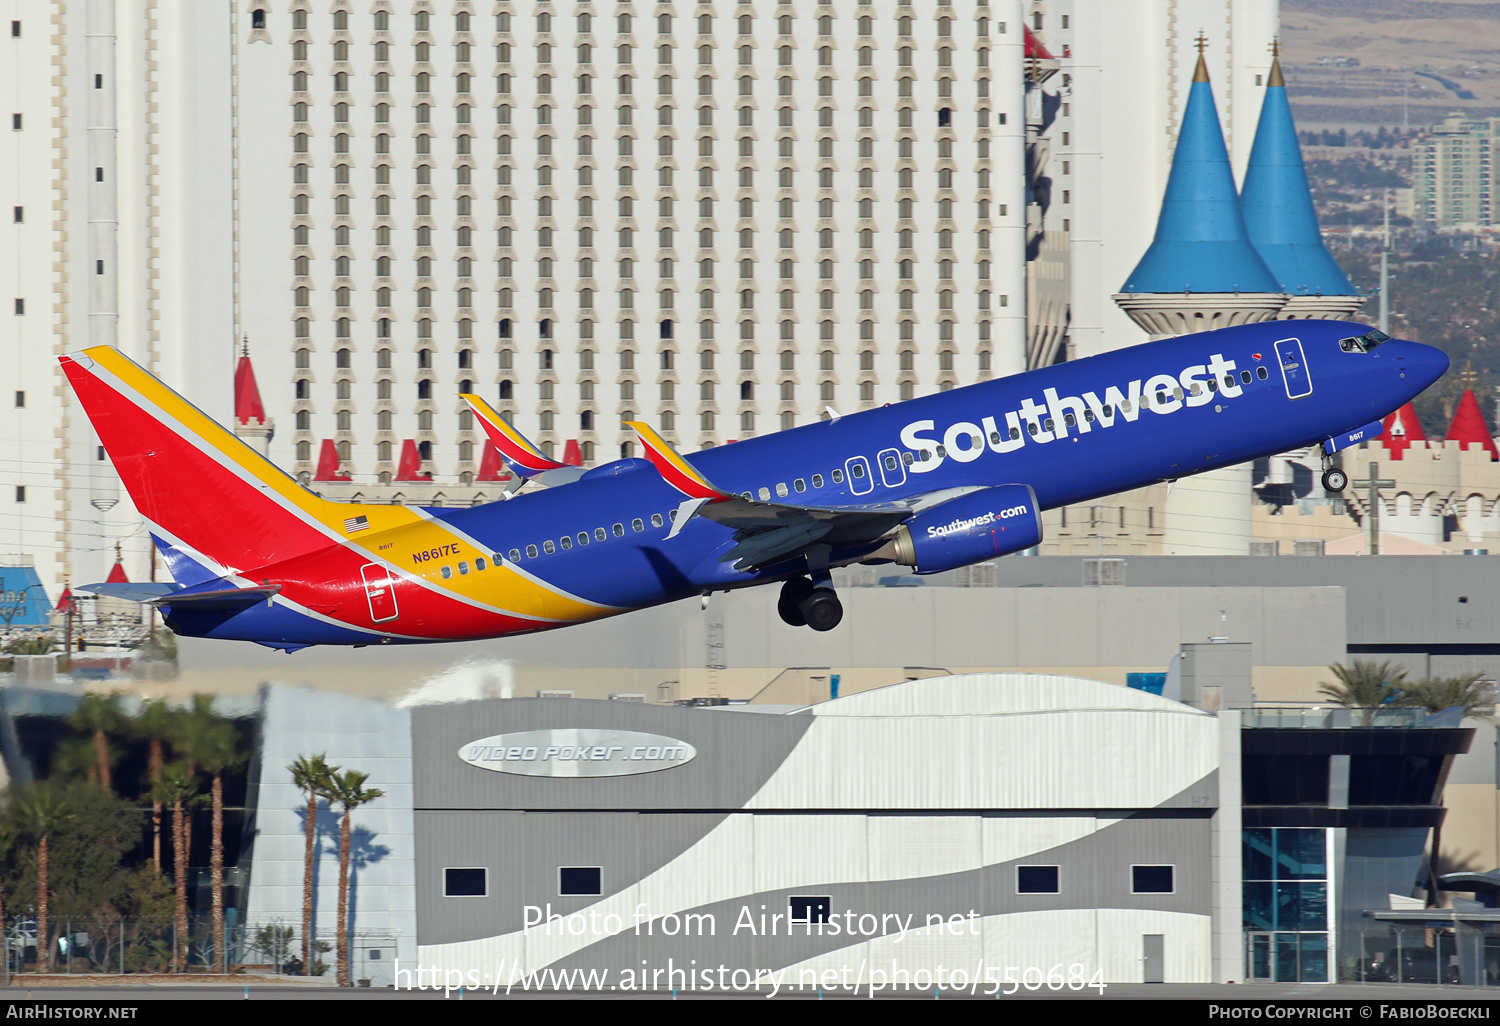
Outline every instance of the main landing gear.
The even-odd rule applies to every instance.
[[[823,632],[831,630],[840,623],[843,615],[842,605],[831,585],[831,580],[826,571],[811,578],[803,577],[793,577],[784,582],[778,604],[778,613],[784,622],[792,626],[807,626],[816,631]]]
[[[1326,453],[1323,457],[1323,472],[1321,478],[1321,484],[1325,491],[1331,494],[1343,493],[1348,484],[1347,474],[1340,468],[1332,465],[1331,459]]]

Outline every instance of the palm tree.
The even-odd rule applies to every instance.
[[[349,970],[349,954],[346,934],[347,904],[351,841],[351,814],[353,809],[372,802],[384,796],[383,790],[363,788],[369,774],[353,770],[329,775],[326,796],[332,804],[337,804],[343,808],[340,830],[340,860],[336,942],[337,984],[346,987],[351,985]]]
[[[318,800],[325,796],[329,779],[340,770],[336,767],[330,767],[326,761],[326,752],[311,756],[301,756],[287,768],[296,787],[306,794],[303,916],[302,945],[302,961],[305,972],[311,972],[312,956],[313,883],[316,821]]]
[[[1338,680],[1337,684],[1321,683],[1318,693],[1347,708],[1362,710],[1361,723],[1368,726],[1373,710],[1400,700],[1406,685],[1405,669],[1386,660],[1378,664],[1355,658],[1352,668],[1339,664],[1328,667]]]
[[[53,964],[49,928],[49,838],[59,827],[72,819],[73,814],[64,801],[44,786],[32,786],[14,807],[22,829],[38,840],[37,855],[38,888],[37,929],[38,956],[43,971],[50,971]]]
[[[174,921],[177,932],[176,953],[180,956],[187,937],[187,866],[189,854],[185,826],[184,805],[199,792],[196,775],[190,772],[185,762],[174,762],[164,766],[159,779],[152,790],[153,801],[171,807],[173,815],[173,855],[175,903]],[[179,957],[178,966],[185,969],[185,961]]]
[[[84,694],[75,710],[68,718],[69,725],[74,728],[92,734],[97,770],[97,779],[101,787],[107,791],[112,791],[111,761],[109,750],[108,735],[123,729],[124,719],[118,704],[119,695],[117,691],[108,695]]]
[[[224,936],[223,894],[223,773],[243,762],[246,756],[238,748],[238,736],[232,724],[225,720],[218,720],[196,737],[193,754],[203,769],[211,775],[212,829],[210,864],[213,942],[215,957],[215,972],[227,972]]]
[[[1483,673],[1443,678],[1427,678],[1408,686],[1403,696],[1403,704],[1424,709],[1432,715],[1456,707],[1461,708],[1465,717],[1474,716],[1480,709],[1492,706],[1494,702],[1493,685],[1484,679]]]
[[[149,741],[148,776],[153,791],[161,777],[167,740],[173,736],[176,722],[175,714],[162,699],[153,699],[143,703],[138,714],[129,724],[130,731],[137,737]],[[162,803],[153,796],[152,809],[152,822],[153,838],[152,859],[159,871],[161,866],[161,837]]]

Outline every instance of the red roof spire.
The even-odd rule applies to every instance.
[[[509,475],[505,470],[498,450],[492,441],[486,440],[484,447],[480,467],[477,477],[478,481],[501,481],[509,479]]]
[[[122,564],[122,559],[120,545],[116,542],[116,560],[106,580],[106,583],[130,583]]]
[[[1384,430],[1380,440],[1389,452],[1392,460],[1399,460],[1412,443],[1426,441],[1426,435],[1413,405],[1409,402],[1383,419]]]
[[[1024,43],[1025,47],[1024,54],[1025,58],[1035,58],[1045,60],[1056,59],[1037,38],[1029,27],[1024,27]]]
[[[237,423],[244,425],[254,421],[264,425],[266,418],[265,412],[251,363],[248,350],[248,338],[246,338],[236,367],[234,384],[235,416]]]
[[[416,443],[412,439],[408,439],[403,442],[401,455],[396,476],[396,481],[431,481],[431,474],[420,471],[421,459]]]
[[[1479,405],[1471,389],[1465,389],[1444,440],[1449,441],[1459,441],[1466,449],[1474,445],[1480,445],[1489,453],[1492,461],[1500,461],[1500,452],[1497,448]]]
[[[314,476],[315,481],[351,481],[350,475],[340,472],[340,458],[335,442],[326,438],[322,443],[317,470]]]
[[[75,600],[72,594],[70,587],[66,587],[60,598],[56,608],[57,612],[69,613],[77,611]]]

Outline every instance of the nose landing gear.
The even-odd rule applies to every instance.
[[[790,578],[784,583],[778,603],[778,612],[783,621],[792,626],[807,626],[816,631],[823,632],[831,630],[841,622],[843,612],[841,603],[831,585],[831,581],[826,573],[816,575],[817,580],[801,577]]]
[[[1321,478],[1321,484],[1325,491],[1331,494],[1341,493],[1348,485],[1347,474],[1340,468],[1333,465],[1331,457],[1325,453],[1322,458],[1323,472]]]

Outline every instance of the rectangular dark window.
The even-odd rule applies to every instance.
[[[11,20],[11,31],[10,33],[12,38],[18,38],[22,35],[21,28],[22,22],[18,20]]]
[[[564,896],[571,895],[600,895],[602,891],[601,877],[602,872],[600,867],[559,867],[559,894]]]
[[[102,74],[95,74],[94,79],[94,89],[103,89],[103,78]]]
[[[831,911],[831,896],[789,896],[789,921],[793,923],[818,924],[829,922]]]
[[[20,113],[13,113],[12,118],[12,126],[13,130],[21,130],[23,126],[23,115]]]
[[[1018,866],[1017,871],[1017,893],[1054,894],[1059,892],[1059,866]]]
[[[483,868],[444,868],[444,897],[452,897],[487,896],[487,870]]]
[[[25,408],[25,392],[19,390],[15,392],[15,408]]]
[[[17,315],[25,315],[25,302],[24,298],[16,298],[14,301],[14,313]]]
[[[1131,867],[1132,879],[1132,893],[1140,894],[1155,893],[1174,893],[1174,866],[1166,865],[1136,865]]]
[[[18,503],[24,503],[26,500],[26,486],[15,486],[15,501]]]
[[[15,206],[13,209],[13,219],[14,223],[24,223],[24,207],[20,206]]]
[[[101,165],[95,168],[95,182],[104,182],[104,169]]]

